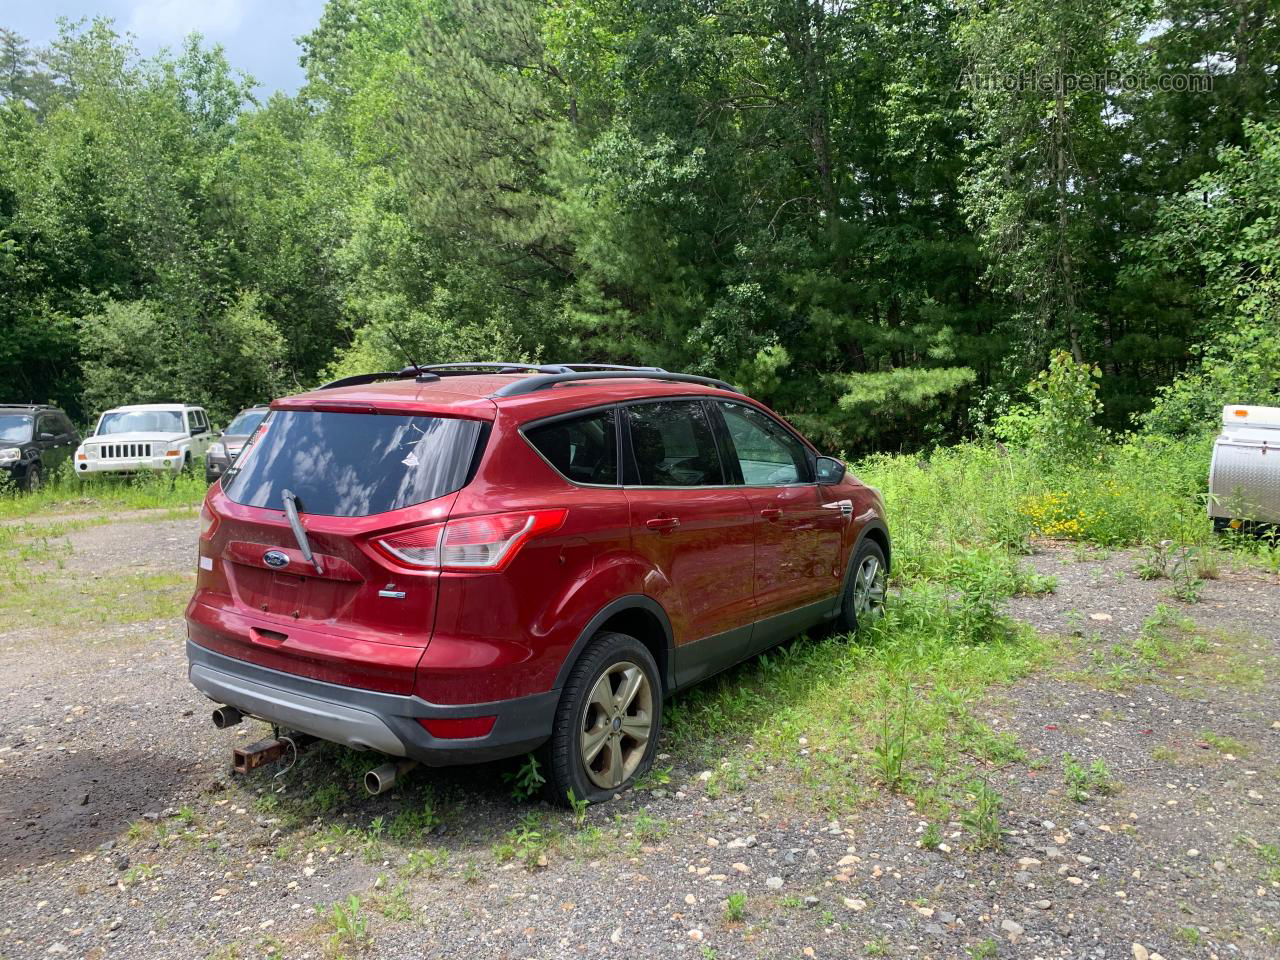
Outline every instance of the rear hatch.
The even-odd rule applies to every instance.
[[[222,653],[315,679],[399,693],[411,691],[414,666],[431,638],[439,573],[405,567],[377,547],[378,541],[397,532],[446,519],[457,491],[467,482],[486,433],[484,421],[431,414],[288,409],[272,411],[208,501],[210,527],[201,540],[201,565],[195,601],[216,615],[193,618],[208,629],[193,629],[193,639]],[[286,490],[293,496],[304,538],[296,536],[285,508]]]

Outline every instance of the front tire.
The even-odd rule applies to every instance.
[[[592,640],[570,673],[557,708],[551,737],[544,749],[547,770],[547,789],[552,801],[565,805],[571,790],[575,801],[601,802],[626,789],[652,765],[661,729],[662,689],[656,664],[648,649],[633,636],[603,631]]]
[[[869,538],[864,538],[858,547],[852,562],[840,612],[837,622],[840,629],[847,632],[854,632],[883,615],[887,584],[888,569],[884,553],[879,544]]]
[[[42,467],[37,463],[32,463],[28,469],[25,481],[25,490],[28,494],[37,492],[42,488],[43,484]]]

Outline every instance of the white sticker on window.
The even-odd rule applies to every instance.
[[[418,467],[420,462],[415,453],[411,452],[400,462],[411,468],[415,468]]]

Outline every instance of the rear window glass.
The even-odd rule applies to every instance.
[[[443,417],[299,411],[275,411],[268,417],[222,482],[227,497],[246,506],[282,508],[284,489],[294,492],[304,513],[349,517],[377,514],[424,502],[457,490],[465,483],[482,425],[477,421]]]
[[[613,485],[617,483],[617,446],[614,411],[610,409],[576,418],[560,420],[526,429],[526,437],[551,465],[566,478],[579,483]]]

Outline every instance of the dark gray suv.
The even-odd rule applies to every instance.
[[[256,406],[240,411],[215,442],[207,450],[205,460],[206,482],[212,483],[222,477],[267,414],[268,406]]]
[[[31,491],[38,490],[45,480],[70,459],[81,438],[64,411],[48,405],[21,405],[0,405],[0,471],[6,472],[21,489]]]

